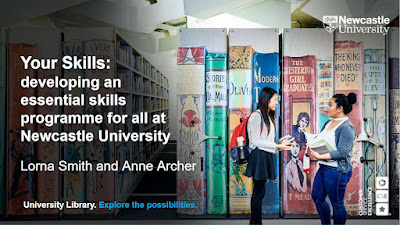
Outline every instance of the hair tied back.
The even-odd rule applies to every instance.
[[[351,104],[355,104],[357,100],[357,95],[354,93],[349,93],[347,97],[348,98],[348,102]]]

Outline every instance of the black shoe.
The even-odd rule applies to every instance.
[[[250,224],[262,224],[262,221],[261,220],[257,221],[250,220]]]

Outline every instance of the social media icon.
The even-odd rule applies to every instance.
[[[375,193],[376,199],[375,197],[376,202],[389,202],[389,194],[388,190],[376,190],[376,195]]]
[[[376,215],[379,216],[388,216],[389,214],[388,207],[388,203],[377,203],[376,206]]]
[[[388,187],[388,177],[376,177],[376,189],[386,189],[387,191]]]

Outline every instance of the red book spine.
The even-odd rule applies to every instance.
[[[308,173],[304,172],[303,167],[303,158],[306,152],[306,144],[304,132],[316,133],[316,77],[316,57],[312,55],[300,57],[284,57],[283,64],[283,121],[284,125],[283,134],[284,136],[289,134],[295,137],[295,144],[293,148],[290,152],[284,151],[283,166],[283,213],[299,215],[302,214],[317,214],[315,205],[311,197],[311,190],[314,177],[316,173],[315,163],[312,163]]]

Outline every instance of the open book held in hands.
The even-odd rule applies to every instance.
[[[333,146],[328,143],[324,138],[321,138],[314,134],[309,134],[311,133],[304,132],[307,142],[307,146],[313,150],[314,151],[318,152],[319,154],[323,154],[328,153],[335,150]]]

